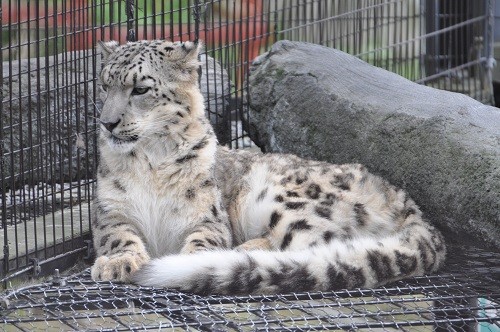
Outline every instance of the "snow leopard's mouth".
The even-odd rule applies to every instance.
[[[129,136],[125,137],[118,137],[112,134],[111,134],[109,138],[114,144],[119,144],[133,142],[137,141],[139,139],[138,135]]]
[[[112,134],[108,134],[110,135],[107,135],[107,141],[110,148],[118,152],[122,152],[124,153],[128,152],[132,149],[133,149],[137,142],[140,136],[136,135],[122,137],[119,137]]]

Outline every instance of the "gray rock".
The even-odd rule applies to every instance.
[[[201,65],[201,69],[200,88],[205,100],[206,114],[210,120],[220,144],[224,145],[230,142],[231,138],[231,128],[229,107],[230,103],[231,89],[232,85],[226,70],[213,58],[202,53],[200,57]]]
[[[426,216],[450,236],[460,241],[470,239],[500,247],[500,109],[484,105],[464,95],[435,89],[416,84],[393,73],[372,66],[352,56],[337,50],[307,43],[283,41],[275,44],[270,51],[254,61],[249,83],[250,133],[254,141],[265,151],[293,153],[306,158],[324,160],[334,163],[362,163],[397,186],[405,188],[424,210]]]
[[[83,51],[66,53],[39,59],[25,59],[3,62],[2,113],[3,140],[2,145],[3,178],[7,188],[15,188],[40,183],[57,182],[68,182],[92,177],[96,166],[96,131],[99,127],[95,125],[102,104],[99,98],[99,87],[97,82],[97,91],[94,96],[94,78],[101,68],[100,54],[93,59],[91,50]],[[231,86],[227,73],[213,58],[202,55],[201,78],[200,83],[207,109],[207,113],[222,144],[230,141],[230,122],[223,116],[228,105]]]

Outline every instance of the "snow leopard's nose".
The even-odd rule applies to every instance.
[[[114,122],[108,122],[100,121],[103,126],[110,132],[112,132],[114,128],[116,128],[121,120],[119,119],[118,121]]]

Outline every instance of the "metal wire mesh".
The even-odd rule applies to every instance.
[[[4,288],[11,279],[24,274],[41,275],[89,253],[90,203],[97,159],[96,146],[96,123],[99,107],[96,77],[101,65],[94,46],[97,40],[167,39],[180,40],[199,38],[206,42],[206,54],[217,60],[227,75],[201,79],[208,89],[207,112],[218,131],[220,141],[236,149],[252,145],[243,127],[248,116],[247,94],[248,70],[251,60],[279,39],[303,40],[337,48],[356,55],[368,62],[396,72],[412,80],[438,87],[463,92],[483,101],[490,101],[491,27],[491,0],[424,1],[420,0],[188,0],[177,1],[109,0],[66,0],[20,1],[4,0],[1,4],[2,93],[0,106],[1,202],[0,245],[3,250],[0,266],[0,279]],[[205,57],[203,66],[208,67],[212,58]]]
[[[141,330],[165,328],[189,329],[195,331],[245,331],[268,330],[296,331],[324,330],[449,331],[499,331],[500,324],[500,254],[493,255],[467,247],[467,257],[456,257],[448,267],[448,272],[435,276],[420,277],[375,289],[359,289],[347,291],[230,297],[226,296],[213,296],[205,297],[168,290],[102,282],[97,283],[90,280],[88,271],[63,279],[56,278],[51,282],[18,290],[7,295],[3,300],[3,309],[0,314],[0,322],[5,323],[8,331],[61,330]],[[490,262],[479,259],[483,254]]]
[[[97,115],[94,105],[96,68],[94,64],[95,52],[91,47],[83,47],[81,37],[89,19],[86,1],[39,1],[33,2],[8,0],[1,3],[2,67],[2,94],[0,126],[1,154],[1,232],[0,242],[3,252],[0,273],[1,280],[11,271],[18,272],[29,270],[40,262],[65,253],[71,254],[84,247],[84,234],[89,231],[88,216],[91,188],[96,160],[95,119]]]

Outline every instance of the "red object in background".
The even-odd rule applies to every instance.
[[[263,0],[243,0],[239,2],[221,2],[213,5],[212,12],[212,22],[213,26],[201,31],[200,38],[205,38],[207,45],[216,46],[234,44],[239,51],[239,64],[247,63],[245,66],[241,65],[237,70],[238,74],[233,83],[240,85],[248,68],[248,64],[259,55],[261,47],[268,32],[268,26],[263,19]]]
[[[13,2],[2,1],[2,25],[19,25],[24,29],[28,29],[32,31],[38,28],[43,29],[63,29],[67,35],[67,50],[76,50],[83,49],[89,44],[85,44],[86,39],[85,35],[89,33],[88,22],[88,9],[87,0],[72,0],[63,2],[55,1],[50,5],[43,1],[31,1],[28,5],[19,1]]]
[[[122,23],[104,27],[93,27],[90,16],[91,10],[88,4],[88,0],[69,0],[65,1],[55,1],[49,5],[44,1],[31,1],[28,6],[19,2],[2,1],[2,25],[20,24],[25,29],[33,30],[37,28],[44,29],[53,29],[66,36],[66,51],[86,49],[94,46],[97,40],[114,40],[125,41],[127,33],[126,23]],[[238,2],[226,2],[214,3],[211,9],[211,17],[206,19],[207,25],[203,24],[205,20],[200,24],[199,38],[203,40],[209,48],[230,44],[237,45],[239,52],[240,63],[249,62],[259,54],[264,36],[267,32],[267,26],[263,20],[263,0],[242,0]],[[191,40],[195,38],[194,24],[175,24],[164,26],[139,26],[137,33],[137,39],[156,39]],[[242,80],[245,68],[239,68],[238,78]]]

